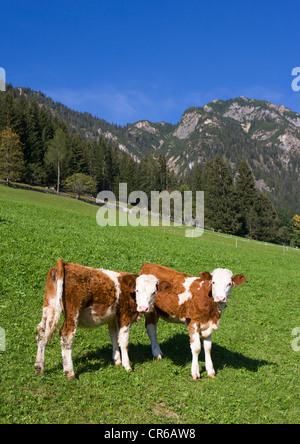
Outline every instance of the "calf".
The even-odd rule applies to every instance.
[[[122,365],[128,371],[132,371],[128,355],[129,331],[131,325],[141,313],[151,311],[158,286],[158,279],[150,274],[137,276],[137,275],[100,269],[99,270],[65,262],[59,258],[56,267],[49,270],[46,286],[46,293],[44,301],[42,322],[37,326],[38,334],[37,340],[38,348],[35,369],[37,374],[42,375],[45,367],[45,347],[54,333],[59,321],[63,309],[65,319],[60,334],[64,372],[69,379],[75,378],[72,360],[72,345],[75,333],[77,327],[84,328],[96,328],[107,323],[113,347],[113,359],[116,365]],[[119,348],[121,348],[122,361]]]
[[[200,336],[202,336],[205,353],[205,363],[208,376],[215,377],[215,372],[211,358],[211,349],[212,345],[211,336],[212,332],[218,328],[221,315],[225,307],[232,288],[242,284],[246,279],[245,275],[240,274],[233,277],[233,273],[226,269],[216,269],[212,273],[206,272],[199,273],[199,278],[178,272],[169,268],[155,264],[143,264],[140,275],[150,274],[156,276],[160,282],[153,309],[151,313],[146,315],[146,324],[147,332],[151,342],[153,356],[161,360],[163,356],[156,335],[157,324],[160,317],[169,322],[185,324],[189,332],[192,355],[192,376],[195,381],[200,377],[198,358],[201,348]]]

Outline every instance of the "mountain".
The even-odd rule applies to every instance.
[[[165,155],[169,165],[177,175],[184,176],[197,164],[213,159],[218,155],[228,162],[234,174],[241,161],[247,160],[255,175],[257,187],[268,193],[277,207],[291,207],[300,212],[300,115],[283,106],[277,106],[268,102],[242,97],[226,101],[216,100],[200,108],[194,107],[185,111],[178,125],[172,125],[161,122],[154,124],[148,121],[142,121],[126,126],[121,135],[105,132],[101,132],[104,136],[112,139],[123,150],[132,153],[139,158],[145,153],[153,150],[157,153]]]
[[[268,194],[277,208],[291,208],[300,213],[300,115],[281,105],[277,106],[269,102],[241,97],[225,101],[217,99],[201,107],[195,107],[185,110],[178,125],[163,122],[153,123],[147,120],[140,121],[123,127],[106,122],[87,113],[76,112],[59,103],[55,102],[40,92],[35,92],[27,88],[20,89],[31,100],[35,98],[40,105],[53,114],[57,113],[58,117],[64,120],[72,131],[79,132],[89,139],[93,139],[101,135],[122,151],[128,153],[138,162],[148,153],[152,152],[165,155],[168,164],[180,178],[189,175],[195,165],[219,156],[228,162],[234,174],[238,166],[243,160],[247,160],[255,176],[257,186]]]

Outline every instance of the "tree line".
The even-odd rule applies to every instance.
[[[147,154],[140,162],[136,162],[129,154],[123,152],[101,136],[88,140],[73,130],[55,114],[48,111],[35,100],[28,101],[24,94],[17,94],[14,88],[5,93],[0,93],[0,177],[8,183],[15,181],[43,187],[56,187],[57,192],[63,189],[75,192],[78,196],[85,193],[94,195],[103,190],[111,190],[118,197],[119,182],[125,182],[128,186],[128,192],[139,190],[146,192],[150,201],[151,191],[196,190],[205,190],[205,226],[215,230],[265,241],[290,243],[300,246],[300,233],[298,216],[291,210],[276,211],[268,196],[256,189],[254,177],[249,166],[245,161],[241,162],[235,176],[224,159],[218,157],[201,165],[197,165],[183,178],[178,178],[168,166],[164,155]]]

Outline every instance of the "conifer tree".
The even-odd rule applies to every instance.
[[[11,128],[6,128],[0,135],[0,176],[6,180],[7,185],[10,185],[10,181],[19,181],[21,178],[24,171],[24,166],[23,153],[21,147],[21,143],[18,135],[12,132]]]
[[[158,191],[157,182],[157,165],[154,159],[151,155],[147,154],[142,160],[138,167],[138,189],[145,192],[148,197],[149,206],[151,201],[151,191]]]
[[[28,106],[24,94],[22,94],[19,98],[15,100],[15,105],[16,111],[15,116],[15,120],[13,128],[14,132],[17,133],[23,146],[25,146],[26,142],[27,130],[27,114]]]
[[[81,173],[85,174],[88,172],[87,165],[85,146],[80,135],[76,134],[71,136],[70,141],[70,149],[68,167],[68,172],[73,173]]]
[[[268,197],[261,192],[257,194],[256,199],[247,216],[247,222],[248,234],[250,238],[267,242],[276,242],[278,239],[279,219],[273,205]]]
[[[192,180],[191,186],[192,184],[192,190],[195,194],[196,191],[203,191],[203,178],[202,171],[199,164],[197,164],[194,168]]]
[[[42,165],[43,163],[44,155],[42,139],[42,131],[40,125],[40,112],[39,107],[36,101],[33,101],[28,108],[27,116],[26,135],[25,158],[27,164],[35,164]]]
[[[157,181],[157,190],[159,191],[163,191],[168,189],[168,185],[167,180],[168,180],[167,163],[165,156],[161,154],[160,153],[156,161],[157,163],[157,175],[156,173]]]
[[[124,158],[126,159],[122,159],[124,164],[124,172],[123,179],[125,183],[127,183],[128,194],[136,190],[137,188],[136,164],[130,155],[128,155]]]
[[[233,199],[233,176],[227,164],[223,160],[218,157],[216,157],[214,161],[208,161],[205,166],[204,173],[205,209],[205,218],[207,226],[223,232],[230,233],[234,232],[234,222]]]
[[[236,176],[235,191],[235,196],[237,207],[237,217],[240,228],[238,234],[247,234],[249,231],[249,227],[247,222],[250,210],[253,206],[257,198],[257,190],[256,190],[254,177],[252,172],[246,161],[244,161],[239,165]]]

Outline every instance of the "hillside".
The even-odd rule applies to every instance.
[[[296,212],[300,213],[300,115],[281,105],[277,106],[269,102],[242,97],[225,101],[215,100],[201,107],[195,107],[185,110],[178,125],[162,122],[154,123],[144,120],[123,127],[106,122],[87,113],[81,113],[71,110],[62,104],[55,102],[40,92],[35,92],[28,88],[14,88],[14,94],[20,94],[21,90],[29,100],[35,99],[53,115],[55,114],[66,122],[71,131],[80,133],[87,139],[95,139],[100,135],[124,152],[131,155],[137,163],[148,153],[164,154],[169,166],[180,179],[190,172],[196,164],[200,164],[219,156],[228,162],[234,174],[238,166],[243,160],[247,160],[255,175],[257,187],[266,192],[272,200],[277,208],[293,208]]]
[[[187,238],[178,230],[143,227],[99,227],[96,223],[96,208],[78,201],[0,186],[0,244],[1,270],[0,301],[0,327],[6,331],[7,340],[6,351],[1,353],[0,423],[105,423],[194,424],[215,422],[226,423],[299,423],[298,394],[296,388],[299,384],[299,353],[291,348],[298,340],[291,332],[299,323],[297,307],[300,275],[294,271],[300,267],[300,251],[289,249],[283,252],[282,247],[249,241],[236,239],[207,232],[200,238]],[[195,276],[201,271],[224,267],[247,276],[247,283],[233,290],[228,305],[222,317],[220,329],[213,334],[213,361],[217,374],[216,379],[207,378],[204,362],[204,354],[200,354],[201,380],[195,383],[190,376],[192,358],[188,336],[184,326],[159,321],[158,336],[165,358],[161,361],[153,360],[149,341],[143,321],[131,326],[129,351],[134,370],[132,374],[113,366],[111,342],[106,326],[90,331],[78,329],[74,340],[73,357],[77,380],[68,383],[63,373],[58,331],[46,350],[46,371],[44,377],[37,377],[34,372],[34,361],[37,350],[35,338],[37,325],[41,321],[45,282],[48,270],[55,265],[59,256],[69,261],[92,267],[138,273],[143,262],[155,262]]]

